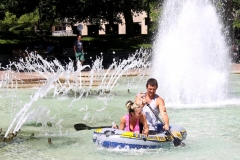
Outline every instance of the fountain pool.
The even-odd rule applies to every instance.
[[[97,60],[88,75],[88,85],[84,85],[81,80],[83,73],[80,69],[74,72],[72,62],[65,69],[57,62],[53,65],[33,56],[34,63],[28,61],[12,64],[17,71],[24,71],[28,73],[37,73],[46,79],[37,88],[19,89],[16,85],[11,68],[7,68],[7,73],[2,78],[0,92],[0,126],[3,130],[0,137],[7,136],[12,130],[16,131],[21,130],[14,139],[9,142],[0,142],[0,159],[106,159],[164,159],[238,159],[240,148],[239,124],[240,104],[240,74],[229,74],[230,64],[227,57],[228,48],[224,40],[224,36],[221,32],[221,24],[218,20],[214,7],[207,1],[176,0],[167,2],[163,13],[173,18],[170,22],[168,18],[161,18],[162,27],[155,43],[153,67],[140,56],[114,65],[110,70],[103,71],[101,67],[101,59]],[[92,141],[93,130],[75,131],[73,125],[77,123],[84,123],[90,126],[110,125],[114,122],[118,123],[121,116],[127,112],[124,105],[127,100],[133,100],[138,92],[145,91],[145,82],[150,76],[144,73],[152,68],[152,76],[158,78],[160,86],[158,92],[164,98],[170,119],[170,123],[182,125],[188,132],[185,147],[175,147],[171,144],[167,147],[156,149],[129,150],[128,148],[120,149],[106,149],[95,146]],[[133,69],[137,76],[123,76],[127,71]],[[89,84],[93,84],[94,76],[100,85],[95,88]],[[184,40],[179,39],[184,36]]]
[[[25,123],[15,139],[9,142],[0,142],[0,155],[1,159],[67,159],[113,159],[144,159],[148,158],[152,159],[161,157],[167,159],[179,159],[180,156],[183,159],[219,159],[226,157],[225,159],[237,159],[240,146],[240,138],[239,134],[240,130],[238,126],[240,110],[240,99],[238,98],[240,94],[239,81],[240,75],[232,73],[230,82],[231,86],[230,96],[232,97],[225,101],[214,104],[199,105],[184,107],[174,106],[168,107],[168,113],[170,117],[170,122],[184,126],[188,133],[185,147],[176,147],[169,145],[170,147],[151,150],[108,149],[99,148],[94,145],[92,141],[92,130],[75,131],[73,125],[77,123],[84,123],[90,126],[109,125],[113,122],[118,123],[121,116],[126,113],[124,105],[125,101],[129,99],[133,99],[136,93],[145,89],[145,83],[134,86],[130,91],[124,90],[121,84],[113,89],[116,94],[100,96],[92,95],[75,102],[69,107],[74,97],[69,97],[53,98],[51,92],[45,97],[40,99],[33,104],[36,108],[40,107],[35,115]],[[3,96],[5,95],[14,94],[1,88],[0,115],[1,118],[0,125],[5,132],[19,108],[20,104],[29,101],[29,96],[35,93],[37,89],[18,89],[15,94],[18,96]],[[51,138],[52,144],[48,144],[48,138]],[[38,124],[37,122],[42,123],[43,125]],[[148,78],[147,75],[144,80]],[[30,136],[34,133],[33,137]]]

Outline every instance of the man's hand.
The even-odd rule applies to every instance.
[[[164,130],[169,130],[169,125],[165,124],[163,127]]]
[[[145,105],[147,102],[146,97],[146,93],[145,92],[141,92],[143,93],[139,93],[141,94],[140,105],[145,106]]]

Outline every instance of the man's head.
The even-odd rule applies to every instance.
[[[77,35],[77,39],[80,40],[81,40],[81,35]]]
[[[158,83],[156,79],[152,78],[148,79],[148,80],[146,84],[146,87],[150,86],[148,85],[152,86],[156,86],[157,89],[158,87]]]
[[[156,91],[158,87],[158,83],[156,79],[152,78],[151,78],[147,81],[146,86],[147,92],[150,97],[156,96],[155,95]]]

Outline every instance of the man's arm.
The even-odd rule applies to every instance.
[[[164,100],[162,98],[158,97],[157,100],[157,105],[160,111],[161,116],[165,124],[164,127],[165,130],[169,130],[169,119],[165,105]]]
[[[73,50],[74,48],[74,53],[76,53],[76,45],[74,43]]]
[[[140,95],[138,95],[140,94],[136,95],[135,100],[134,102],[140,106],[141,106],[140,99]]]
[[[82,52],[84,52],[83,42],[82,45]]]
[[[140,106],[142,109],[146,103],[145,94],[146,93],[140,93],[136,95],[135,100],[134,102]]]

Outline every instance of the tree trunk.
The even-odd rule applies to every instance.
[[[123,12],[125,20],[126,28],[126,35],[132,36],[133,34],[134,36],[134,27],[132,14],[131,9],[131,0],[124,0],[124,8]]]
[[[50,22],[48,29],[49,27],[49,32],[53,33],[52,32],[52,27],[56,18],[58,14],[57,12],[53,17],[51,21],[51,24]]]
[[[109,16],[108,14],[109,24],[109,33],[113,33],[113,32],[114,28],[113,30],[114,24],[113,13],[113,9],[114,5],[113,7],[113,1],[111,0],[108,2],[109,10],[108,12]]]

